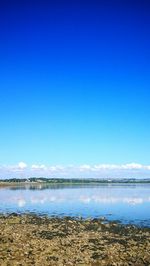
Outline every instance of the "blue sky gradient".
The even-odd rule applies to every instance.
[[[149,165],[150,151],[150,74],[150,1],[55,1],[16,1],[0,1],[0,79],[0,165],[15,165],[21,161],[31,164],[65,165],[100,164],[124,164],[134,162]]]

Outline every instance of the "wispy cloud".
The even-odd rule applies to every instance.
[[[14,165],[9,165],[1,166],[1,169],[4,170],[12,172],[21,172],[26,170],[28,166],[27,165],[25,162],[19,162],[18,164]]]
[[[32,170],[46,170],[48,168],[46,166],[42,164],[42,165],[33,164],[31,167]]]
[[[142,177],[150,177],[150,165],[145,165],[137,163],[117,164],[98,164],[92,165],[86,164],[77,166],[71,165],[66,166],[58,165],[50,165],[38,164],[26,165],[28,164],[24,162],[20,162],[16,165],[1,165],[0,168],[0,172],[1,178],[12,177],[20,177],[18,176],[25,177],[33,176],[58,177]]]

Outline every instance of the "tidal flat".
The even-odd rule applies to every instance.
[[[19,214],[14,213],[7,215],[0,214],[0,266],[25,266],[29,265],[42,266],[72,266],[97,266],[110,265],[126,266],[131,265],[135,266],[150,265],[150,228],[144,228],[131,225],[123,225],[117,222],[108,222],[103,218],[91,219],[87,219],[67,217],[54,217],[40,216],[32,214]]]

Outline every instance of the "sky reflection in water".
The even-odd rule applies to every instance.
[[[119,220],[122,222],[126,223],[130,222],[141,225],[146,225],[150,226],[150,185],[139,184],[137,185],[101,185],[95,186],[91,185],[85,186],[64,186],[62,185],[51,187],[39,185],[39,186],[14,187],[10,188],[0,188],[0,213],[13,212],[34,212],[39,214],[56,215],[66,215],[88,217],[99,217],[104,216],[111,220]]]

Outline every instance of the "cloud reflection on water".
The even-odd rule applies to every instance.
[[[56,189],[48,189],[44,190],[37,188],[39,189],[34,188],[33,190],[27,188],[24,190],[18,188],[17,190],[13,189],[1,189],[0,198],[0,204],[7,205],[18,205],[21,209],[27,205],[32,208],[32,205],[38,205],[59,204],[67,204],[71,203],[75,204],[87,204],[92,206],[92,204],[99,204],[103,205],[112,204],[118,204],[137,205],[146,203],[150,203],[150,185],[148,189],[144,187],[137,186],[136,188],[131,186],[127,187],[106,186],[104,187],[101,186],[97,187],[78,187],[74,189],[70,188]]]
[[[80,186],[66,186],[44,187],[40,184],[38,187],[34,186],[3,188],[0,189],[0,213],[13,212],[32,212],[40,214],[55,215],[66,215],[88,217],[98,217],[102,216],[112,220],[116,219],[125,222],[133,221],[138,224],[145,224],[150,227],[150,215],[149,211],[150,207],[150,185],[120,185]]]

